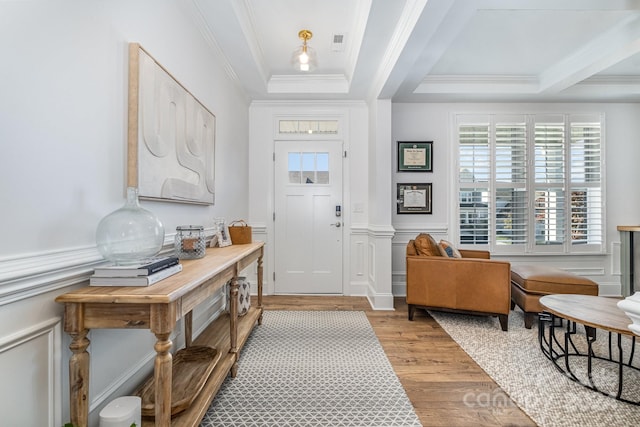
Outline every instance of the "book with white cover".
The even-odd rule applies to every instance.
[[[100,266],[94,269],[93,277],[129,277],[148,276],[168,267],[178,264],[179,260],[176,256],[164,256],[150,259],[135,265],[116,265],[116,264]]]
[[[100,277],[94,275],[90,277],[90,286],[149,286],[180,272],[183,268],[182,264],[177,264],[170,267],[165,268],[153,274],[147,276],[129,277]]]

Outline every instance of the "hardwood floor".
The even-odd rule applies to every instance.
[[[395,311],[373,311],[365,297],[283,296],[265,296],[263,302],[265,310],[357,310],[365,312],[394,369],[415,409],[418,416],[424,426],[432,427],[479,426],[537,426],[534,422],[512,402],[500,388],[449,336],[425,311],[417,310],[413,323],[407,320],[407,308],[404,298],[395,298]]]

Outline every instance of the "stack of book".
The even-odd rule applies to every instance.
[[[95,286],[149,286],[175,274],[182,271],[182,265],[177,257],[173,256],[168,256],[150,259],[137,265],[117,265],[115,264],[102,266],[95,269],[93,274],[90,278],[90,285]]]

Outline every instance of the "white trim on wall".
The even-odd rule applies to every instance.
[[[54,317],[0,338],[0,355],[11,352],[17,352],[22,356],[31,353],[33,349],[25,350],[29,345],[38,345],[38,339],[44,337],[46,340],[44,344],[38,351],[40,355],[44,354],[46,358],[46,366],[39,366],[33,371],[37,367],[22,365],[14,367],[14,373],[2,378],[8,383],[12,383],[11,375],[20,375],[20,368],[33,372],[33,378],[29,382],[38,381],[38,384],[46,388],[47,401],[30,401],[22,402],[21,408],[24,416],[29,416],[28,412],[41,417],[43,412],[47,414],[48,427],[56,427],[62,424],[61,406],[62,402],[62,376],[60,360],[61,348],[61,326],[62,318]],[[8,413],[3,415],[5,421],[10,422],[12,415]],[[28,380],[24,378],[20,380]]]
[[[12,303],[41,294],[75,285],[87,281],[95,268],[107,262],[95,247],[81,247],[75,248],[46,251],[0,259],[0,306]],[[165,235],[164,245],[160,253],[167,254],[172,253],[174,243],[175,233]],[[213,228],[205,228],[205,235],[209,237],[213,234]]]
[[[61,289],[87,280],[95,266],[105,262],[95,247],[84,247],[62,250],[48,251],[0,260],[0,306],[11,303],[57,289]]]

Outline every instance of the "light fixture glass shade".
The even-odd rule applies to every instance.
[[[313,71],[317,66],[317,56],[315,50],[307,45],[303,44],[293,51],[291,61],[292,65],[296,70],[305,72],[309,71]]]

